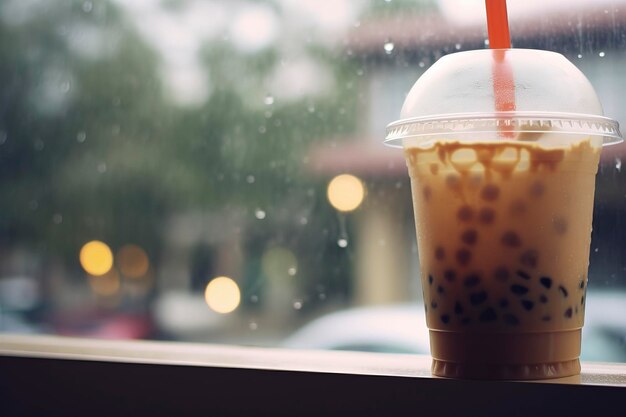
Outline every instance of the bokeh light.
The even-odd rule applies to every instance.
[[[261,259],[261,269],[266,277],[271,280],[279,280],[294,276],[297,272],[297,259],[294,253],[289,249],[282,247],[273,247],[264,252]]]
[[[106,273],[99,276],[89,276],[89,283],[91,288],[94,293],[100,296],[106,297],[114,295],[119,291],[120,287],[120,277],[118,271],[115,269],[111,269]]]
[[[208,306],[213,310],[219,313],[224,314],[232,312],[239,306],[241,297],[240,290],[236,282],[228,277],[223,276],[215,278],[208,283],[205,292],[205,300]]]
[[[365,188],[363,182],[358,178],[349,174],[343,174],[335,177],[329,183],[327,191],[328,200],[333,207],[340,211],[347,212],[352,211],[359,207],[363,201],[365,196]]]
[[[124,276],[132,278],[139,278],[144,276],[147,272],[149,268],[149,260],[145,251],[140,247],[136,245],[128,244],[119,249],[115,258],[116,264]]]
[[[99,241],[90,241],[81,248],[79,257],[81,265],[88,274],[95,276],[103,275],[110,271],[113,265],[113,255],[111,250],[106,243]]]

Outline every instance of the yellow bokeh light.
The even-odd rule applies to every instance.
[[[108,245],[100,241],[90,241],[81,248],[79,257],[81,265],[86,272],[91,275],[98,276],[103,275],[110,271],[113,265],[113,255]]]
[[[328,185],[327,192],[328,199],[332,206],[338,210],[346,212],[352,211],[359,207],[363,201],[365,196],[365,188],[363,182],[358,178],[352,175],[346,174],[342,174],[333,178]]]
[[[205,292],[205,300],[208,306],[213,310],[219,313],[225,314],[234,311],[239,306],[241,297],[239,288],[235,281],[228,277],[223,276],[215,278],[208,283]]]
[[[147,272],[149,268],[149,260],[145,251],[140,246],[129,244],[124,246],[116,253],[116,263],[122,274],[127,277],[134,278],[139,278],[144,276]]]
[[[99,276],[89,276],[89,282],[90,286],[93,292],[101,296],[111,296],[115,294],[119,291],[120,287],[120,279],[119,274],[116,269],[111,269],[106,273]]]

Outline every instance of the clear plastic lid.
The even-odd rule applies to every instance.
[[[548,51],[521,49],[493,50],[488,49],[456,53],[445,56],[439,60],[418,79],[407,96],[401,112],[401,119],[388,125],[385,144],[400,147],[407,143],[424,146],[435,139],[452,138],[463,140],[522,140],[543,135],[559,142],[578,135],[599,137],[605,145],[621,142],[622,138],[617,122],[603,116],[603,110],[596,93],[587,78],[573,64],[560,54]],[[508,89],[507,95],[514,98],[514,110],[497,111],[494,84],[503,83],[502,74],[509,78],[508,85],[500,88]],[[502,134],[503,130],[508,132],[505,138]]]

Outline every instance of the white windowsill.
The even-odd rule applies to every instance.
[[[430,372],[430,357],[421,355],[366,353],[360,352],[315,351],[200,344],[194,343],[139,341],[116,341],[47,336],[16,335],[0,334],[0,356],[24,357],[131,363],[250,369],[384,376],[433,378]],[[588,363],[582,363],[582,372],[580,376],[550,380],[543,380],[537,382],[584,385],[600,385],[618,387],[626,387],[626,364],[612,363]]]

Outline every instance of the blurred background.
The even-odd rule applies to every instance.
[[[382,146],[385,124],[397,119],[402,102],[415,80],[436,60],[447,53],[488,47],[483,0],[93,0],[2,0],[0,10],[0,332],[54,334],[117,339],[151,339],[251,345],[428,353],[408,177],[401,151]],[[562,52],[586,74],[599,93],[606,115],[626,124],[626,0],[529,0],[508,2],[513,46]],[[626,362],[626,173],[621,172],[624,145],[605,148],[598,176],[583,359]]]

